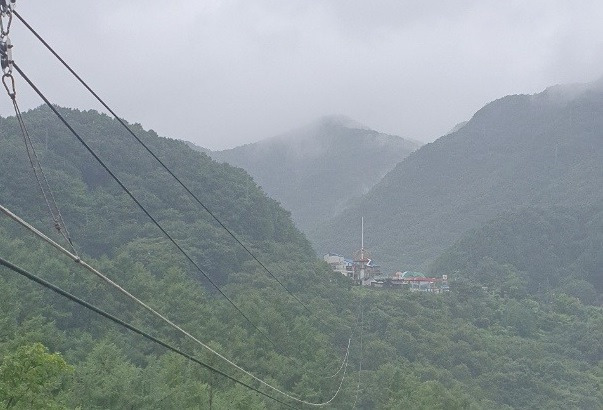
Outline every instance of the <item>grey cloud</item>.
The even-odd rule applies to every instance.
[[[19,10],[124,117],[167,136],[187,139],[210,148],[225,148],[273,136],[328,114],[344,114],[377,130],[427,141],[439,137],[488,102],[506,94],[537,92],[552,84],[590,81],[600,77],[603,60],[602,28],[603,6],[595,1],[570,2],[564,1],[464,1],[256,0],[176,0],[168,2],[156,0],[125,0],[113,3],[58,0],[54,2],[19,2]],[[99,108],[20,27],[12,34],[16,57],[57,103],[82,108]],[[39,102],[25,89],[21,95],[23,107],[35,107]],[[0,108],[3,115],[10,113],[7,102]]]

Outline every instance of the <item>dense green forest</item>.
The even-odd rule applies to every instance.
[[[507,272],[513,272],[515,284],[520,284],[524,292],[544,294],[553,291],[560,291],[578,298],[588,304],[603,305],[603,205],[580,211],[565,208],[543,209],[525,209],[501,215],[477,230],[468,233],[435,261],[428,269],[434,274],[447,273],[451,272],[458,280],[473,281],[486,284],[495,283],[500,286],[509,278]]]
[[[603,311],[562,286],[532,294],[529,284],[517,279],[517,270],[530,268],[518,257],[510,261],[516,266],[495,276],[482,275],[458,247],[447,251],[458,259],[458,280],[451,280],[451,292],[438,295],[353,287],[346,279],[318,261],[305,237],[295,228],[287,211],[267,197],[244,171],[215,162],[178,141],[162,138],[135,125],[134,129],[311,310],[311,315],[231,241],[109,118],[92,111],[62,110],[69,120],[186,249],[222,286],[223,291],[277,344],[274,348],[198,275],[56,121],[48,109],[39,108],[24,116],[77,247],[88,261],[219,352],[280,389],[309,402],[329,401],[344,376],[341,390],[326,409],[457,409],[566,408],[598,409],[603,401]],[[282,406],[114,325],[7,270],[0,267],[0,403],[7,408],[161,408],[278,409]],[[39,275],[230,374],[298,408],[308,407],[271,392],[171,329],[6,218],[0,216],[0,256]],[[0,202],[48,233],[50,224],[31,174],[14,117],[0,120]],[[576,233],[589,226],[595,234],[586,239],[576,236],[576,246],[597,245],[601,214],[584,212],[576,217]],[[563,267],[587,266],[589,252],[577,252],[563,258]],[[339,371],[350,336],[349,363]]]
[[[483,107],[463,127],[415,151],[388,174],[364,197],[332,221],[324,223],[312,237],[316,249],[351,255],[358,247],[359,220],[363,215],[365,222],[365,244],[375,259],[390,271],[424,269],[434,258],[460,238],[468,229],[476,229],[501,213],[526,207],[539,208],[563,207],[578,210],[600,205],[603,195],[603,89],[599,83],[583,86],[552,87],[539,94],[506,96]]]
[[[293,220],[302,232],[310,234],[325,221],[334,217],[349,205],[351,201],[364,194],[401,161],[421,145],[416,142],[369,129],[348,118],[340,116],[328,116],[301,128],[281,135],[231,149],[208,153],[213,158],[245,169],[271,198],[277,199],[286,209],[291,210]]]

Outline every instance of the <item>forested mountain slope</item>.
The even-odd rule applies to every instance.
[[[522,291],[531,293],[562,292],[572,295],[586,303],[603,305],[603,204],[587,209],[577,210],[561,208],[547,209],[527,209],[503,214],[480,228],[466,234],[431,265],[430,270],[434,275],[449,273],[457,280],[463,280],[500,288],[503,284],[518,286]]]
[[[590,206],[603,199],[603,87],[596,83],[585,86],[552,87],[539,94],[508,96],[487,105],[476,113],[464,127],[420,148],[399,164],[357,204],[320,228],[316,235],[316,248],[321,251],[332,251],[349,254],[358,246],[355,242],[357,222],[363,215],[365,219],[365,244],[373,253],[374,258],[390,269],[405,269],[424,266],[469,229],[476,228],[501,212],[524,207],[549,207],[554,206],[577,207]]]
[[[328,336],[312,332],[317,319],[303,314],[304,310],[223,231],[113,119],[95,112],[59,108],[64,116],[152,214],[248,318],[249,322],[209,285],[74,138],[49,109],[43,107],[25,113],[24,118],[74,243],[80,254],[120,284],[241,365],[250,366],[261,378],[278,378],[280,387],[301,395],[293,385],[302,383],[305,397],[324,395],[299,378],[315,365],[298,354],[316,357],[330,370],[339,366],[343,356],[339,350],[346,342],[354,319],[345,303],[322,305],[323,312],[336,308],[328,317],[341,318],[331,322]],[[5,268],[0,268],[0,287],[3,291],[0,313],[0,403],[16,408],[52,407],[52,403],[64,403],[70,408],[186,408],[204,406],[212,396],[215,408],[264,408],[264,403],[253,394],[149,343],[29,282]],[[290,291],[311,296],[320,300],[343,278],[331,275],[316,259],[309,242],[294,226],[289,213],[264,194],[243,170],[216,162],[179,141],[167,139],[134,125],[133,129],[233,232],[262,260]],[[0,220],[0,256],[29,270],[121,318],[143,327],[212,364],[217,359],[182,337],[119,294],[3,216]],[[0,118],[0,202],[63,244],[62,238],[52,232],[52,223],[29,164],[15,117]],[[21,360],[40,360],[40,367],[57,362],[38,348],[37,342],[63,354],[76,371],[72,375],[67,367],[57,379],[14,379],[13,362],[18,366]],[[259,328],[277,344],[275,349],[250,323]],[[321,384],[331,395],[335,381]],[[237,372],[220,361],[218,367],[230,373]],[[284,370],[298,360],[295,373]],[[14,389],[16,384],[24,386],[23,391]]]
[[[205,216],[109,118],[94,112],[60,109],[63,113],[188,252],[221,284],[223,290],[275,345],[253,328],[225,299],[202,284],[197,273],[152,226],[45,109],[35,109],[24,116],[75,242],[83,258],[211,347],[279,389],[308,402],[323,403],[337,395],[324,409],[458,409],[565,408],[598,409],[602,400],[603,313],[600,308],[589,306],[560,291],[541,300],[528,294],[492,291],[454,281],[451,292],[441,295],[355,288],[347,279],[316,260],[309,245],[283,209],[264,195],[244,171],[214,162],[177,141],[161,138],[136,126],[136,131],[249,246],[308,308],[302,307]],[[181,358],[22,278],[0,266],[0,405],[7,408],[164,409],[204,408],[246,410],[280,409],[284,406]],[[199,359],[300,409],[308,407],[266,388],[174,330],[0,214],[0,256],[40,276],[168,342]],[[44,205],[32,178],[14,117],[0,120],[0,202],[41,228],[50,226]]]
[[[250,329],[223,300],[207,294],[176,264],[164,267],[170,251],[158,253],[143,263],[136,261],[141,245],[134,243],[121,249],[114,259],[94,262],[125,286],[234,361],[298,397],[315,402],[327,401],[337,389],[342,372],[335,376],[350,335],[352,336],[349,362],[340,394],[326,409],[434,409],[498,409],[563,408],[598,409],[602,400],[603,318],[602,309],[584,305],[571,297],[559,292],[543,302],[517,293],[484,292],[480,287],[452,286],[451,293],[440,295],[354,288],[316,283],[316,278],[303,278],[306,287],[302,294],[328,327],[318,326],[315,320],[285,298],[270,282],[257,274],[240,274],[224,289],[279,343],[280,354]],[[112,325],[98,317],[0,268],[0,281],[4,294],[0,304],[0,404],[16,395],[10,386],[39,387],[38,383],[15,370],[15,366],[26,361],[47,372],[48,387],[27,392],[16,408],[77,408],[136,408],[143,409],[200,408],[233,409],[279,409],[284,408]],[[164,326],[131,303],[53,252],[30,238],[15,238],[0,228],[0,254],[121,317],[147,329],[201,359],[241,378],[241,374]],[[34,348],[40,342],[63,357],[69,368],[60,367]],[[298,262],[291,272],[311,270],[310,264]],[[324,272],[325,278],[338,280]]]
[[[251,174],[267,193],[292,212],[292,217],[301,230],[308,233],[325,221],[345,209],[351,199],[364,194],[401,160],[419,147],[418,143],[395,136],[381,133],[362,126],[344,117],[331,116],[323,118],[303,128],[275,137],[227,150],[209,153],[213,158],[241,167]]]
[[[39,156],[76,244],[85,252],[93,256],[112,255],[119,246],[133,240],[162,238],[162,234],[136,206],[93,158],[46,107],[28,112],[25,117],[30,133],[37,144]],[[61,109],[65,116],[84,137],[88,143],[162,224],[179,233],[178,239],[204,261],[208,269],[221,282],[225,281],[229,271],[236,270],[249,257],[232,245],[233,240],[184,192],[144,149],[113,120],[96,112]],[[214,162],[204,154],[193,151],[183,142],[159,137],[152,131],[143,131],[140,126],[134,125],[134,130],[160,157],[230,229],[254,246],[280,243],[296,247],[311,255],[310,245],[294,226],[287,211],[260,191],[249,175],[240,169]],[[34,179],[14,118],[0,119],[0,132],[4,136],[0,153],[0,196],[4,205],[11,209],[17,209],[23,217],[38,222],[40,226],[51,226],[44,202]]]

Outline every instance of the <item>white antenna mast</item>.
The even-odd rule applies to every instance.
[[[363,225],[364,227],[363,221],[363,217],[361,217],[361,259],[364,259],[364,230]]]

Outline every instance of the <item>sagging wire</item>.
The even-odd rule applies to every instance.
[[[13,46],[8,35],[9,35],[15,1],[13,0],[8,3],[4,0],[0,0],[0,67],[3,73],[2,78],[2,83],[9,97],[10,97],[25,146],[28,158],[39,189],[43,197],[51,217],[54,227],[61,236],[66,240],[74,254],[78,255],[54,195],[35,149],[33,142],[23,119],[22,114],[17,101],[17,96],[14,76],[12,75],[14,64],[12,53]],[[8,17],[8,23],[3,21]]]
[[[6,51],[2,53],[3,69],[6,70],[2,79],[6,90],[13,103],[16,115],[26,147],[26,150],[39,187],[53,220],[54,226],[57,230],[68,242],[73,254],[78,260],[79,257],[69,233],[49,183],[44,173],[30,136],[23,120],[16,98],[15,81],[12,75],[13,63],[10,40],[8,40],[8,24],[6,30],[2,30],[3,36],[6,40],[1,43],[4,47],[0,46],[0,50]],[[9,17],[9,22],[12,21],[13,9],[6,9],[6,12]],[[345,362],[344,358],[337,373],[343,368]],[[275,347],[277,346],[269,339]],[[216,354],[220,356],[217,352],[212,352]]]

